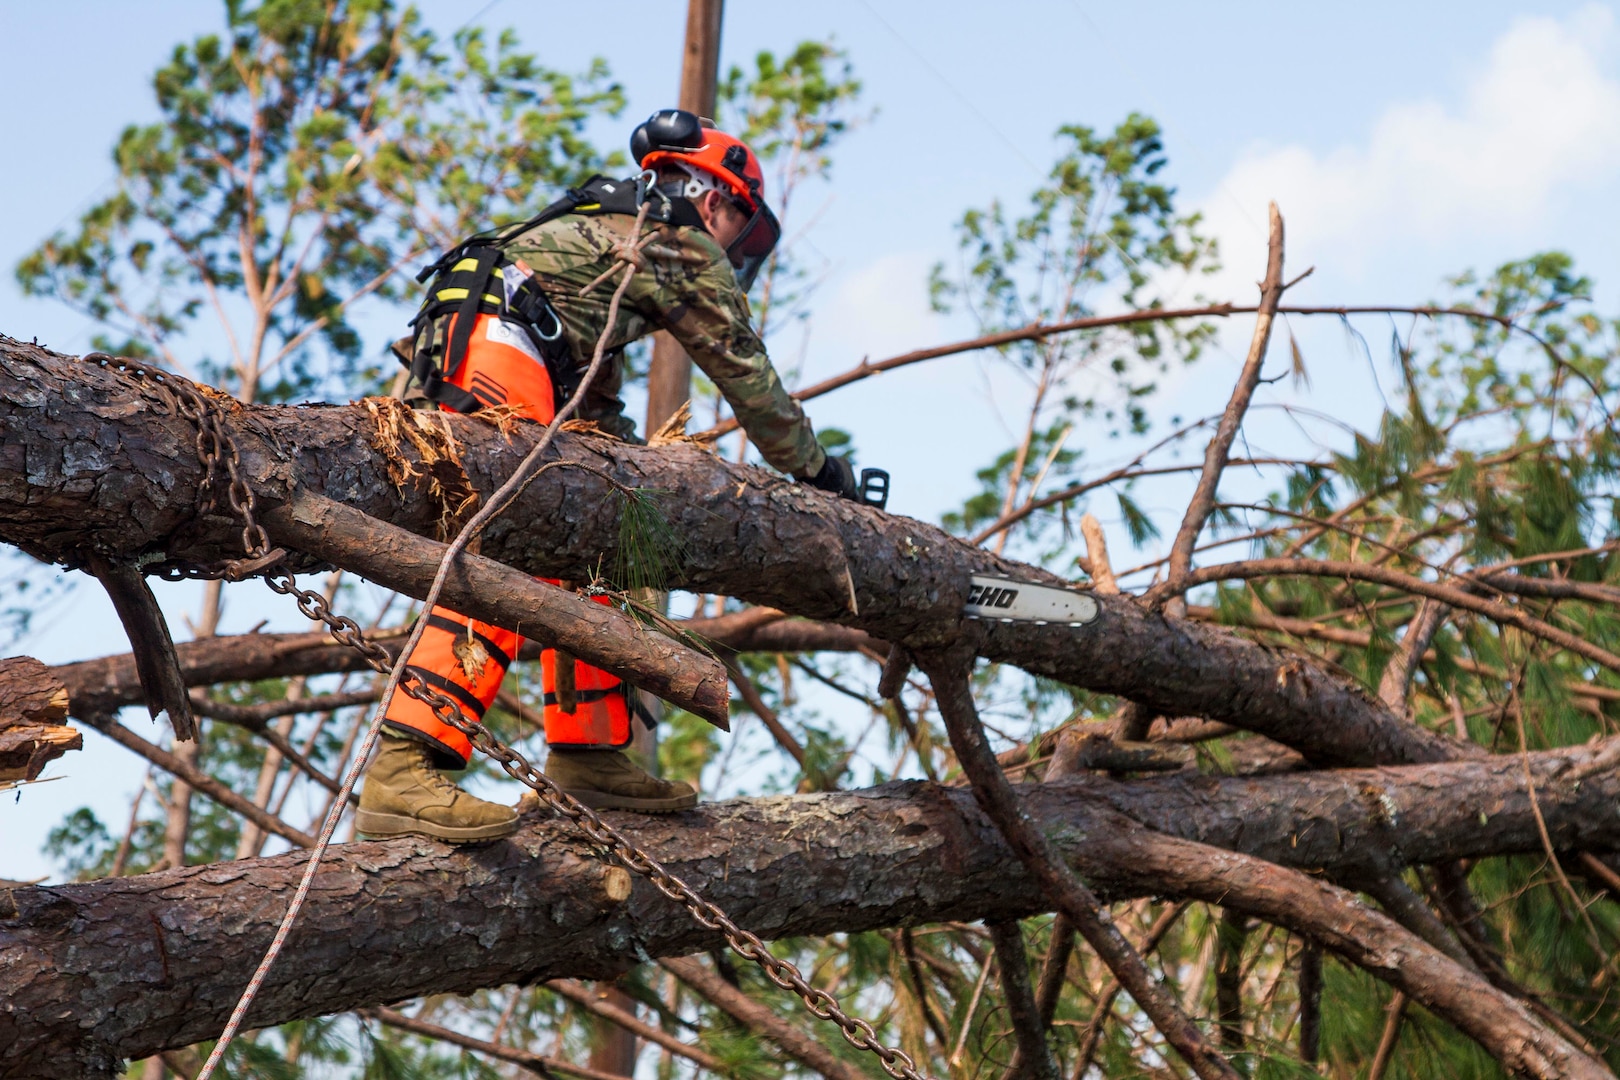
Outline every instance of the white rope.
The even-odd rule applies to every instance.
[[[209,1080],[217,1068],[281,950],[309,892],[319,864],[347,806],[352,790],[372,751],[409,658],[427,625],[427,618],[419,618],[393,666],[360,749],[346,773],[338,796],[332,803],[295,894],[273,940],[241,996],[197,1080]],[[644,202],[638,213],[630,242],[617,253],[626,270],[609,303],[606,325],[596,345],[592,361],[573,396],[554,417],[534,447],[485,506],[466,524],[441,559],[433,584],[423,602],[424,614],[436,604],[454,560],[496,515],[504,511],[530,479],[559,427],[573,415],[604,361],[606,342],[616,323],[620,302],[638,266],[636,247],[649,207]]]

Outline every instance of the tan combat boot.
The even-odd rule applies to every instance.
[[[697,791],[690,784],[656,778],[635,765],[624,752],[613,750],[551,748],[545,768],[545,773],[565,791],[591,808],[637,811],[647,813],[665,813],[694,808],[697,803]]]
[[[490,840],[511,835],[518,827],[517,813],[511,808],[477,798],[462,790],[432,763],[428,746],[414,739],[384,734],[380,741],[380,751],[368,770],[356,819],[357,831],[377,839],[415,834],[455,843]]]

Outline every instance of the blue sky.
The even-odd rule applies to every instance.
[[[821,212],[809,239],[828,262],[804,353],[806,382],[890,353],[973,334],[971,323],[929,313],[923,288],[928,267],[953,253],[953,221],[997,196],[1018,205],[1052,160],[1054,129],[1068,122],[1107,128],[1134,109],[1158,118],[1182,206],[1202,209],[1222,244],[1229,270],[1199,287],[1211,296],[1249,302],[1264,260],[1265,201],[1275,197],[1289,223],[1289,269],[1318,268],[1291,299],[1304,303],[1416,302],[1439,294],[1443,277],[1554,247],[1569,251],[1596,280],[1600,308],[1620,309],[1620,135],[1620,7],[1605,3],[1101,4],[1088,0],[984,4],[833,0],[810,4],[731,0],[722,43],[725,64],[829,34],[848,50],[874,116],[841,144],[831,176],[805,196],[795,213]],[[21,298],[9,272],[20,257],[110,189],[110,147],[123,125],[155,116],[147,79],[175,43],[218,26],[215,0],[141,3],[0,4],[0,84],[7,163],[0,180],[0,331],[78,353],[93,328],[58,305]],[[951,358],[871,381],[814,403],[813,419],[855,432],[865,461],[894,471],[895,510],[932,520],[970,491],[971,473],[1007,446],[1021,416],[1023,387],[971,358]],[[512,26],[547,65],[573,71],[603,55],[630,96],[625,116],[593,132],[602,145],[621,143],[635,119],[674,100],[685,4],[620,0],[603,19],[576,4],[507,0],[485,3],[425,3],[429,24],[448,32],[471,18],[493,28]],[[92,733],[64,779],[0,804],[0,878],[50,874],[36,850],[46,826],[85,800],[116,822],[141,775],[130,758]],[[1378,399],[1364,360],[1352,356],[1335,327],[1297,327],[1312,372],[1314,404],[1355,423],[1370,420]],[[20,649],[52,663],[122,650],[121,633],[100,597],[83,590]],[[1168,387],[1159,408],[1192,416],[1223,402],[1249,329],[1234,319],[1219,350]],[[229,610],[226,629],[243,630],[271,611],[245,595]],[[1121,452],[1082,432],[1075,438],[1099,462]],[[193,601],[184,590],[169,590],[164,604],[177,614]],[[1256,422],[1250,437],[1285,439]],[[1176,504],[1174,488],[1148,500]]]

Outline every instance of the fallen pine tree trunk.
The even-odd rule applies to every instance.
[[[462,849],[416,840],[356,843],[332,849],[300,922],[249,1017],[255,1027],[412,997],[559,977],[609,977],[648,957],[683,955],[723,943],[642,881],[625,903],[613,900],[602,867],[566,822],[531,820],[512,841]],[[83,884],[0,891],[0,1074],[49,1078],[111,1075],[118,1061],[215,1036],[284,910],[303,863],[293,854]],[[1543,850],[1519,757],[1446,764],[1235,779],[1184,776],[1125,782],[1090,776],[1020,788],[1026,807],[1072,866],[1106,899],[1208,893],[1210,867],[1186,867],[1173,846],[1190,841],[1337,878],[1388,870],[1391,857],[1421,864]],[[733,801],[666,818],[616,817],[634,839],[756,934],[778,938],[944,921],[1025,917],[1041,907],[1036,887],[967,790],[912,782],[859,792]],[[1558,849],[1612,850],[1620,846],[1620,782],[1613,743],[1529,755],[1541,816]],[[1372,950],[1329,914],[1315,928],[1334,949]],[[1264,882],[1222,900],[1231,906],[1266,911]]]
[[[1062,585],[1052,574],[967,545],[932,526],[849,503],[685,446],[637,447],[586,434],[559,435],[555,458],[578,466],[545,470],[483,538],[482,554],[527,573],[584,580],[611,558],[618,541],[620,488],[653,491],[685,550],[667,585],[727,595],[813,619],[834,621],[913,648],[937,648],[958,638],[971,575],[989,575]],[[154,553],[206,562],[236,553],[239,524],[225,517],[196,517],[193,504],[201,477],[190,423],[168,412],[161,396],[128,377],[15,341],[0,338],[0,538],[44,560],[77,563],[87,547],[124,559]],[[976,639],[981,655],[1087,689],[1123,695],[1160,714],[1201,716],[1256,731],[1298,750],[1318,764],[1414,763],[1447,759],[1468,751],[1445,737],[1406,723],[1346,680],[1298,657],[1284,657],[1226,631],[1152,613],[1128,596],[1097,596],[1101,617],[1083,628],[1027,623],[984,623]],[[269,524],[299,489],[309,489],[419,535],[436,537],[453,509],[445,493],[450,466],[479,494],[492,492],[526,452],[537,431],[521,423],[504,432],[474,417],[450,417],[418,430],[392,412],[395,403],[373,401],[356,406],[235,407],[228,420]]]

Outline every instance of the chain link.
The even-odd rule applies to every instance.
[[[683,906],[703,927],[719,931],[737,953],[758,965],[773,984],[798,996],[809,1013],[835,1024],[850,1045],[876,1056],[886,1074],[896,1080],[929,1080],[906,1052],[883,1043],[870,1023],[845,1012],[832,994],[811,985],[795,965],[774,955],[760,937],[740,927],[724,912],[545,775],[515,749],[502,743],[481,722],[468,716],[456,700],[434,688],[408,667],[399,682],[399,689],[428,706],[439,720],[465,734],[476,749],[497,762],[508,775],[535,792],[542,805],[574,823],[595,848],[622,867],[649,880],[665,897]],[[144,380],[167,396],[176,412],[197,424],[197,453],[205,472],[198,499],[198,513],[211,513],[217,506],[215,489],[221,461],[228,477],[227,496],[232,512],[243,522],[242,539],[247,558],[206,566],[173,561],[150,564],[143,569],[169,580],[194,579],[240,580],[261,574],[272,591],[292,597],[302,614],[325,625],[334,640],[359,652],[371,668],[383,675],[391,673],[395,662],[386,649],[368,638],[359,623],[334,611],[323,595],[299,587],[293,574],[282,565],[286,551],[271,548],[268,535],[256,519],[257,498],[242,474],[237,446],[224,425],[222,407],[186,379],[127,358],[92,352],[83,359]]]

